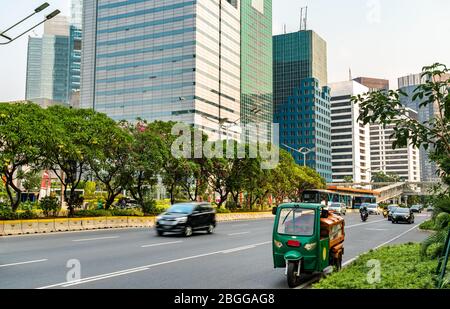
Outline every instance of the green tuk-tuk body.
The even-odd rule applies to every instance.
[[[314,204],[289,203],[278,206],[273,211],[276,215],[273,232],[273,259],[275,268],[286,268],[286,273],[288,277],[288,286],[294,287],[300,284],[300,275],[303,273],[309,273],[322,272],[331,266],[335,266],[339,269],[342,262],[344,233],[343,229],[344,225],[344,221],[342,218],[323,210],[324,205]]]

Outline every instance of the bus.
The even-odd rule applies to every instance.
[[[367,194],[345,193],[329,190],[322,190],[314,189],[312,190],[306,190],[302,192],[301,197],[301,201],[305,203],[312,203],[319,204],[325,201],[327,206],[328,205],[335,202],[340,203],[344,203],[348,209],[359,209],[363,203],[376,204],[376,196],[371,195]]]

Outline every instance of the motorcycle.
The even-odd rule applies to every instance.
[[[385,209],[384,208],[383,213],[384,218],[387,218],[388,216],[388,211],[389,210]]]
[[[360,213],[361,219],[364,222],[366,222],[369,216],[369,213],[367,209],[361,209]]]

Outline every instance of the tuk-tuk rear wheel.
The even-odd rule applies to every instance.
[[[292,261],[291,260],[288,264],[287,275],[288,285],[290,288],[294,288],[300,285],[301,281],[300,279],[301,275],[302,274],[298,273],[299,267],[301,270],[301,261],[296,262]]]

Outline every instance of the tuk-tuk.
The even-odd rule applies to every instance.
[[[273,209],[273,214],[276,215],[273,232],[273,259],[275,268],[285,268],[289,287],[295,287],[301,284],[301,275],[305,274],[321,273],[336,266],[337,271],[341,269],[344,250],[343,244],[345,236],[344,228],[345,222],[343,218],[325,209],[323,205],[317,204],[287,203],[289,204],[283,204]]]

